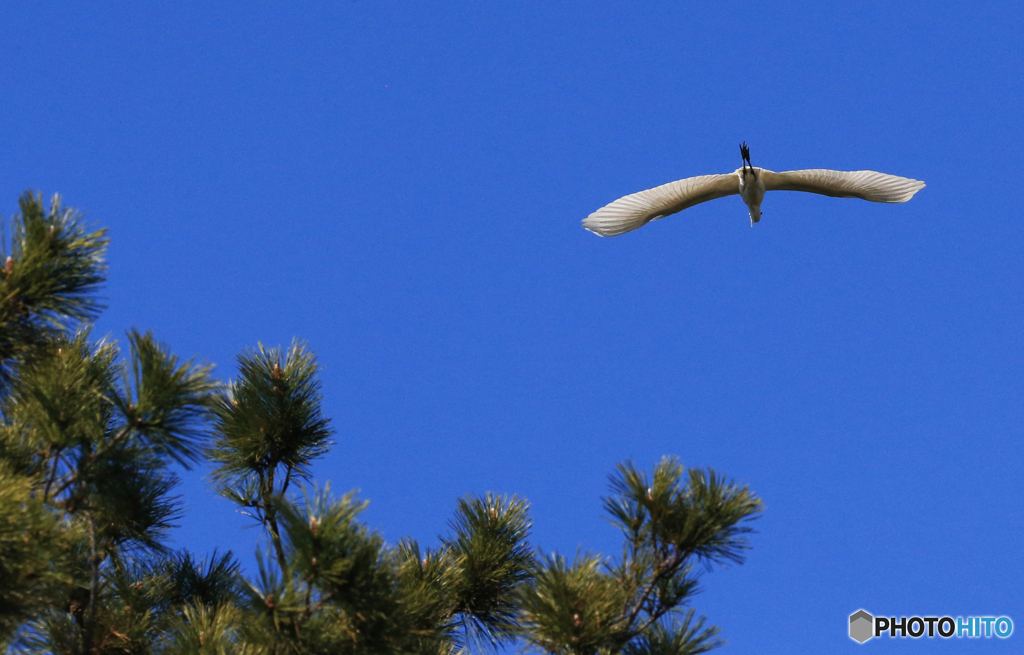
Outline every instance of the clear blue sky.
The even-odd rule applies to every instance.
[[[631,456],[644,467],[671,453],[689,465],[713,467],[752,487],[767,503],[747,564],[711,573],[695,606],[723,629],[727,652],[1021,652],[1024,639],[1023,265],[1024,234],[1020,182],[1024,165],[1024,5],[1018,2],[422,3],[356,0],[318,4],[287,2],[5,2],[0,8],[0,210],[10,216],[23,189],[57,192],[112,234],[108,307],[97,330],[120,338],[128,327],[151,328],[180,355],[207,358],[226,379],[244,346],[306,340],[321,358],[327,411],[337,429],[336,446],[315,470],[339,492],[358,487],[371,502],[366,518],[392,542],[407,534],[432,544],[461,493],[491,491],[520,494],[532,502],[536,543],[546,550],[618,552],[619,536],[601,516],[600,499],[613,464]],[[924,180],[928,186],[905,206],[787,193],[770,194],[754,229],[737,197],[710,202],[621,237],[603,240],[580,228],[581,218],[621,195],[691,175],[733,171],[743,139],[764,168],[874,169]],[[860,607],[876,614],[1011,615],[1018,632],[1007,641],[855,644],[846,637],[847,616]],[[228,546],[250,563],[256,532],[210,491],[201,471],[187,476],[182,491],[188,509],[177,542],[200,553]]]

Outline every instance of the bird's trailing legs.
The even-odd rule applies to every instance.
[[[744,141],[740,146],[741,156],[743,160],[743,167],[745,172],[746,167],[748,166],[752,169],[753,167],[751,161],[750,163],[749,149],[746,143]]]
[[[749,184],[755,186],[759,183],[758,175],[750,161],[749,148],[744,141],[740,146],[741,156],[743,160],[742,171],[742,178],[740,183],[741,195],[751,208],[750,218],[752,228],[754,223],[760,220],[760,199],[754,200],[753,196],[748,200],[747,191],[743,189],[745,184]],[[752,182],[747,182],[747,173],[748,167],[752,178]],[[763,196],[763,184],[761,188],[761,196]],[[755,202],[756,206],[750,203]]]

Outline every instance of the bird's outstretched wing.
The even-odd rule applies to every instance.
[[[623,197],[590,214],[582,223],[584,228],[601,236],[615,236],[638,228],[655,219],[661,218],[706,201],[739,193],[739,177],[734,173],[726,174],[698,176],[673,182]]]
[[[922,181],[871,171],[854,171],[848,172],[823,169],[810,169],[777,173],[762,169],[761,175],[766,191],[785,190],[810,192],[833,197],[848,197],[859,198],[873,202],[900,203],[906,202],[926,184]]]

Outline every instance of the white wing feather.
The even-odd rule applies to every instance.
[[[652,220],[659,219],[705,201],[739,193],[739,178],[735,173],[729,174],[696,176],[673,182],[623,197],[590,214],[582,223],[584,228],[601,236],[615,236],[641,227]]]
[[[823,169],[809,169],[776,173],[762,169],[762,176],[766,191],[787,190],[810,192],[835,197],[848,197],[859,198],[873,202],[900,203],[906,202],[926,184],[922,181],[871,171],[838,171]]]

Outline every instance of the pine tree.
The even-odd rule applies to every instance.
[[[10,222],[9,230],[0,230],[0,260],[4,261],[0,274],[0,397],[8,390],[16,365],[30,356],[34,349],[78,322],[94,318],[102,307],[93,294],[104,283],[106,267],[104,257],[108,243],[105,230],[87,231],[75,210],[61,206],[60,197],[55,195],[47,211],[39,194],[24,193],[19,200],[21,213]]]
[[[264,529],[269,545],[267,553],[258,552],[258,579],[244,582],[245,609],[251,618],[244,638],[252,647],[267,653],[453,652],[470,643],[508,643],[515,634],[515,594],[519,584],[528,579],[533,557],[526,542],[530,526],[525,503],[517,499],[491,496],[461,499],[449,533],[437,549],[424,551],[410,539],[390,548],[381,537],[357,520],[366,503],[351,493],[335,499],[328,488],[303,487],[301,500],[287,496],[294,484],[309,483],[311,462],[326,451],[332,431],[322,413],[316,359],[303,345],[296,343],[286,352],[262,347],[239,356],[240,376],[216,409],[216,440],[209,453],[218,489]]]
[[[0,282],[0,385],[3,423],[0,427],[0,494],[11,501],[0,504],[0,571],[8,584],[0,585],[0,639],[20,628],[19,643],[26,648],[73,653],[140,651],[160,633],[163,613],[154,610],[167,603],[161,557],[169,553],[164,541],[179,510],[171,492],[177,480],[169,465],[188,466],[197,461],[219,386],[210,376],[210,366],[181,362],[149,334],[129,331],[127,357],[113,341],[93,340],[83,320],[94,317],[100,303],[92,296],[104,279],[106,238],[102,230],[87,232],[75,211],[61,207],[57,197],[47,212],[38,196],[26,193],[21,200],[21,214],[12,220],[12,237]]]
[[[638,470],[632,462],[621,464],[609,480],[613,495],[605,500],[606,512],[625,537],[623,554],[616,563],[595,554],[580,555],[571,563],[559,554],[543,559],[532,582],[521,594],[522,630],[526,640],[543,651],[560,655],[609,653],[689,655],[706,652],[722,644],[716,637],[719,631],[687,606],[699,589],[699,574],[713,564],[742,563],[748,545],[749,521],[758,517],[763,505],[746,487],[740,487],[720,477],[713,470],[685,469],[676,459],[668,457],[655,466],[651,476]]]
[[[517,645],[552,654],[696,654],[719,646],[718,631],[690,607],[702,574],[715,565],[742,562],[752,521],[763,509],[755,494],[709,470],[689,469],[668,457],[647,474],[627,461],[612,475],[605,510],[625,536],[622,557],[540,555],[528,541],[532,526],[527,502],[514,496],[468,496],[458,500],[446,530],[430,548],[406,538],[390,544],[360,518],[367,505],[354,491],[338,496],[312,479],[313,462],[329,450],[334,432],[323,410],[316,356],[299,341],[286,350],[257,346],[238,355],[238,377],[226,386],[216,381],[208,364],[180,360],[151,333],[129,330],[125,345],[91,336],[89,324],[101,307],[95,293],[105,279],[106,233],[86,230],[79,215],[55,199],[47,211],[38,195],[24,194],[0,256],[0,454],[0,640],[14,651],[90,655],[121,653],[171,655],[369,653],[448,654],[508,649]],[[201,558],[168,549],[167,538],[181,509],[173,493],[177,468],[210,463],[212,485],[260,528],[256,570],[245,575],[231,552]]]
[[[62,530],[57,515],[48,510],[38,491],[40,476],[33,468],[35,454],[19,445],[9,413],[9,395],[20,365],[31,361],[48,343],[78,321],[95,317],[100,305],[91,295],[104,280],[104,255],[107,243],[104,230],[87,231],[75,211],[62,207],[56,195],[47,211],[40,196],[28,192],[20,198],[21,213],[0,229],[0,362],[0,582],[0,643],[11,635],[18,625],[46,606],[68,551],[69,531]]]

